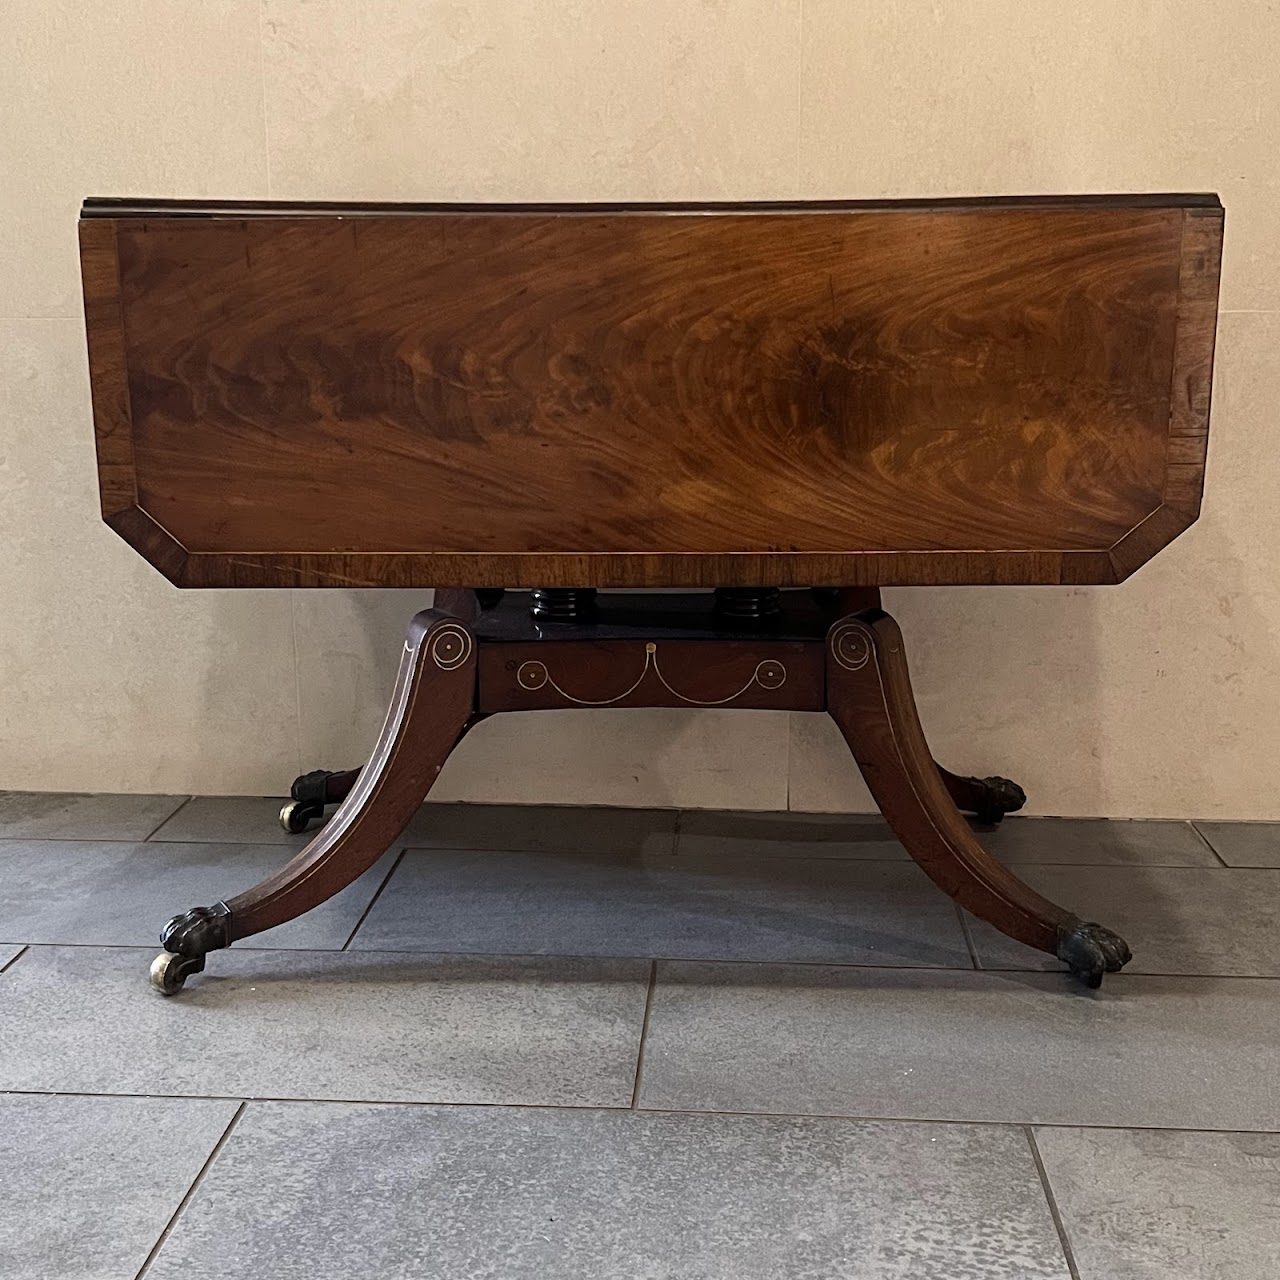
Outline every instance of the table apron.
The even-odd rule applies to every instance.
[[[763,636],[758,640],[664,640],[554,641],[481,644],[479,659],[479,709],[482,713],[582,707],[706,707],[814,711],[826,710],[824,646],[820,641],[776,641]]]

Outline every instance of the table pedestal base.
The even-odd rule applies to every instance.
[[[1017,878],[979,842],[960,810],[990,823],[1021,807],[1026,797],[1009,779],[959,777],[933,761],[916,712],[900,629],[871,592],[786,593],[780,614],[746,626],[710,615],[701,597],[603,597],[592,621],[559,623],[530,618],[524,603],[509,596],[503,607],[481,615],[472,592],[437,592],[437,606],[411,621],[391,706],[371,759],[361,771],[308,774],[296,782],[281,821],[298,831],[336,800],[340,806],[316,837],[282,870],[235,898],[174,917],[161,933],[165,950],[152,967],[152,985],[170,995],[203,968],[206,954],[300,916],[346,887],[383,856],[421,805],[449,754],[474,724],[501,711],[594,707],[707,707],[825,711],[836,721],[883,815],[909,853],[941,889],[966,909],[1007,935],[1058,957],[1090,988],[1130,960],[1130,950],[1120,937],[1045,900]]]

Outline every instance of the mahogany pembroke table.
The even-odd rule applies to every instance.
[[[1035,894],[984,848],[961,812],[994,822],[1026,799],[1010,780],[954,776],[932,760],[914,704],[900,629],[880,606],[879,587],[911,584],[1107,584],[1123,580],[1198,518],[1205,457],[1224,210],[1212,194],[743,205],[354,205],[88,200],[79,227],[102,510],[107,524],[177,586],[191,588],[434,587],[434,606],[412,618],[385,727],[363,770],[300,777],[281,819],[297,831],[338,803],[327,824],[286,867],[246,893],[180,914],[165,927],[151,981],[168,994],[204,967],[206,954],[301,915],[351,883],[393,843],[470,727],[498,712],[577,707],[730,707],[826,712],[836,721],[880,808],[907,850],[946,894],[1011,937],[1057,956],[1090,987],[1130,959],[1124,940]],[[715,588],[714,593],[599,594],[598,588]]]

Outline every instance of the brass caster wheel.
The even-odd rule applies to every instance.
[[[311,820],[322,815],[323,810],[318,811],[314,805],[298,801],[289,801],[284,804],[279,813],[279,822],[283,829],[290,834],[299,834],[305,832]]]
[[[204,957],[186,957],[166,951],[159,954],[150,966],[149,977],[151,986],[162,995],[169,996],[177,993],[183,986],[187,977],[204,969]]]

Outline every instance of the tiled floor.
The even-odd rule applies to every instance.
[[[1098,993],[1082,992],[1049,960],[962,916],[925,880],[876,818],[428,806],[382,862],[321,910],[220,954],[171,1001],[149,990],[145,974],[165,917],[250,886],[305,843],[276,826],[277,800],[0,795],[0,1277],[70,1280],[410,1277],[948,1280],[1275,1280],[1280,1264],[1280,825],[1012,819],[985,839],[1038,890],[1127,934],[1136,959]]]

